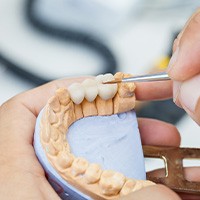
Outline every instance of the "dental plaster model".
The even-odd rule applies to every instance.
[[[128,77],[129,76],[119,72],[114,75],[110,74],[100,75],[93,79],[87,79],[81,83],[74,83],[67,88],[68,89],[61,88],[57,90],[55,96],[51,97],[42,112],[40,119],[41,123],[39,128],[36,128],[36,133],[40,128],[39,135],[41,145],[46,155],[41,157],[40,154],[38,145],[35,145],[36,153],[41,163],[45,156],[48,158],[49,162],[60,176],[62,180],[65,180],[66,184],[70,185],[75,192],[80,191],[80,198],[65,198],[69,199],[114,199],[153,184],[152,182],[144,180],[138,180],[126,177],[125,175],[114,170],[102,169],[99,163],[91,163],[83,157],[77,157],[72,153],[66,137],[66,133],[71,125],[79,119],[91,116],[108,116],[129,111],[133,109],[135,105],[135,95],[134,93],[135,87],[134,83],[112,84],[110,85],[102,84],[102,82],[111,80],[118,78]],[[55,181],[51,182],[51,183],[54,188],[59,187]],[[47,174],[51,169],[47,169]],[[34,140],[37,140],[36,135]],[[57,176],[54,173],[53,176]]]

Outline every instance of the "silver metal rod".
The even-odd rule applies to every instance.
[[[166,72],[162,72],[162,73],[153,74],[138,76],[128,78],[124,78],[123,77],[122,82],[145,82],[156,81],[171,80],[167,73]]]

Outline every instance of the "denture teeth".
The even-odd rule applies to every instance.
[[[117,195],[123,186],[125,181],[125,176],[123,174],[109,170],[105,170],[102,174],[100,179],[99,184],[102,190],[102,193],[105,195],[109,195],[107,196],[113,195]]]
[[[98,94],[98,90],[97,83],[95,80],[91,79],[86,79],[86,80],[82,82],[83,88],[84,86],[85,94],[85,98],[88,99],[86,100],[90,102],[94,101]]]
[[[76,104],[80,104],[83,100],[85,95],[84,88],[82,85],[83,84],[78,83],[74,83],[68,87],[68,90],[72,101]]]
[[[85,173],[85,176],[87,183],[91,184],[97,182],[100,178],[102,171],[99,165],[94,163],[93,163],[91,164],[90,164]]]
[[[87,160],[83,158],[75,158],[74,162],[72,164],[71,169],[72,169],[71,173],[75,176],[77,176],[83,174],[86,170],[89,164]]]
[[[127,180],[124,185],[120,192],[120,195],[123,196],[128,194],[133,191],[134,188],[136,184],[136,180]]]
[[[117,84],[103,84],[103,82],[114,80],[114,76],[111,74],[107,74],[103,75],[100,75],[96,77],[96,80],[98,84],[98,93],[100,97],[104,100],[106,100],[110,99],[114,97],[117,91]]]
[[[95,79],[98,85],[99,82],[99,84],[103,82],[103,79],[104,75],[102,74],[98,75],[95,77]]]

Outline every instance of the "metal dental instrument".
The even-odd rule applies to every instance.
[[[165,72],[161,72],[163,73],[152,74],[137,76],[135,76],[127,78],[117,79],[111,81],[107,81],[103,83],[105,84],[111,84],[123,82],[125,83],[126,82],[145,82],[158,81],[162,81],[171,80],[167,73]]]

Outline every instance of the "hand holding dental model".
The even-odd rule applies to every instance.
[[[54,96],[51,97],[44,108],[40,113],[37,119],[34,140],[34,145],[36,154],[46,173],[50,182],[54,184],[54,188],[62,199],[100,199],[104,200],[109,199],[116,199],[129,193],[151,185],[155,185],[155,183],[146,180],[144,161],[139,133],[135,113],[132,109],[135,107],[135,83],[103,84],[103,82],[125,77],[130,76],[119,72],[114,75],[111,74],[99,75],[94,78],[87,79],[80,83],[74,83],[66,88],[61,88],[56,91]]]
[[[0,184],[1,182],[0,193],[1,199],[12,199],[13,197],[16,199],[60,199],[48,182],[46,178],[43,170],[35,155],[33,144],[33,135],[36,119],[39,113],[46,103],[54,94],[57,88],[67,88],[74,83],[83,82],[85,78],[78,78],[76,79],[70,79],[54,81],[42,86],[18,95],[2,105],[0,109],[0,150],[1,154],[0,159],[1,166],[0,171]],[[142,141],[143,144],[156,145],[163,145],[178,146],[180,142],[179,134],[176,128],[169,124],[155,120],[149,119],[138,119],[138,123]],[[161,98],[160,93],[162,90],[162,83],[159,87],[158,84],[150,94],[148,90],[148,85],[140,87],[139,84],[136,92],[139,99],[142,100],[142,94],[145,98],[154,99]],[[164,192],[161,196],[172,197],[176,197],[175,193],[163,186],[152,185],[152,191],[156,190]],[[164,94],[168,96],[162,96],[162,98],[168,97],[169,93]],[[162,132],[162,137],[160,137],[160,132]],[[63,99],[60,100],[65,103]]]
[[[0,108],[0,185],[0,199],[48,199],[53,200],[60,199],[47,181],[43,170],[35,155],[32,142],[36,119],[39,113],[49,99],[53,96],[57,88],[67,88],[73,83],[83,82],[85,78],[78,78],[76,79],[70,79],[54,81],[42,86],[18,95],[3,104]],[[200,71],[199,51],[200,47],[199,42],[200,23],[193,23],[200,21],[200,15],[198,11],[190,21],[179,38],[178,43],[179,49],[178,57],[175,64],[170,64],[174,67],[168,70],[170,75],[174,80],[182,81],[179,90],[176,100],[192,116],[194,120],[200,123],[200,112],[198,83],[200,78],[198,74]],[[138,123],[141,136],[142,144],[157,145],[178,146],[180,143],[180,137],[176,128],[169,124],[155,120],[149,119],[138,119]],[[164,99],[172,96],[171,86],[171,82],[167,83],[137,83],[135,92],[137,100],[143,100]],[[123,199],[156,199],[171,199],[175,200],[180,198],[174,192],[163,186],[157,185],[144,187],[135,192],[123,197]],[[200,181],[196,174],[200,174],[200,168],[186,170],[186,176],[188,180]],[[191,100],[189,105],[184,101],[192,95],[196,95]],[[73,99],[76,101],[81,101],[81,97]],[[104,90],[103,96],[108,96]],[[95,98],[89,95],[89,98]],[[175,85],[173,90],[176,91]],[[184,94],[186,90],[187,96]],[[193,88],[188,90],[191,86]]]

